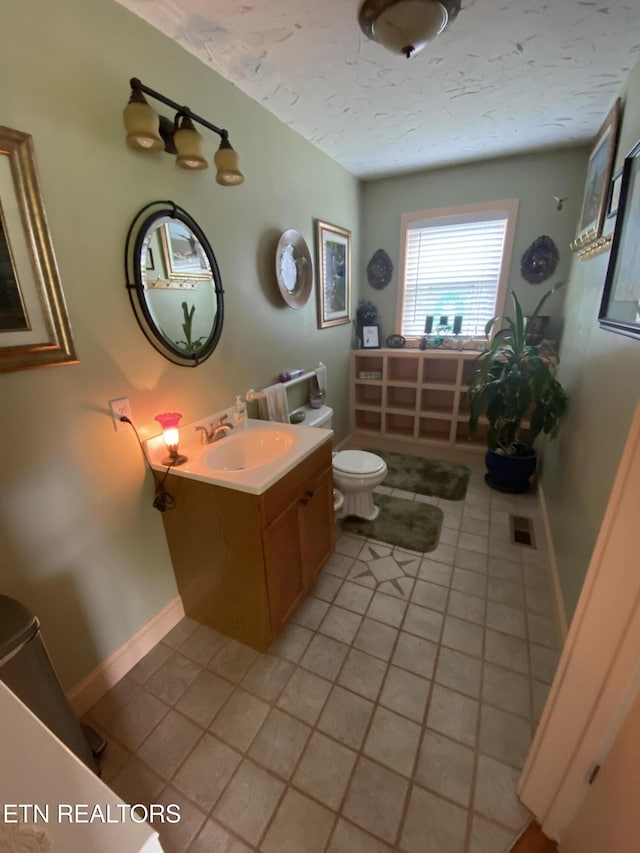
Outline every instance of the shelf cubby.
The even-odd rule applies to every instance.
[[[388,409],[406,409],[415,412],[417,392],[416,388],[407,387],[403,386],[387,385],[386,392],[386,405]]]
[[[413,416],[395,413],[387,412],[385,416],[385,432],[390,435],[409,437],[413,437],[415,420]]]
[[[453,390],[433,389],[430,388],[421,390],[420,401],[420,409],[422,412],[435,413],[445,413],[451,415],[454,407],[454,399],[455,393]]]
[[[468,402],[466,398],[467,381],[475,368],[477,352],[452,350],[423,350],[406,348],[402,350],[380,349],[373,353],[356,349],[351,355],[351,387],[352,427],[354,431],[405,444],[439,445],[443,448],[479,451],[486,443],[487,424],[481,425],[471,441],[468,435]]]
[[[433,359],[425,358],[422,364],[422,380],[423,384],[436,385],[446,385],[455,386],[457,382],[458,370],[458,360],[454,358],[446,358],[434,357]]]
[[[355,399],[356,405],[374,406],[380,408],[382,404],[382,392],[383,388],[382,383],[374,384],[368,384],[356,383],[355,390]]]
[[[361,409],[356,409],[355,414],[355,427],[360,430],[380,433],[382,429],[382,414],[378,411],[372,411]]]
[[[443,418],[422,417],[422,415],[419,420],[419,425],[418,438],[445,442],[449,442],[451,431],[451,420]]]
[[[404,357],[397,357],[389,356],[387,362],[387,374],[386,378],[388,382],[404,382],[416,384],[418,378],[418,364],[415,360]]]

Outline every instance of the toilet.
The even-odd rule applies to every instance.
[[[373,490],[384,481],[387,473],[387,466],[383,459],[373,453],[360,450],[345,450],[334,453],[333,459],[333,477],[336,488],[344,500],[336,503],[337,515],[342,518],[352,516],[371,521],[378,517],[379,509],[373,502]],[[332,425],[333,409],[324,405],[319,408],[302,407],[306,418],[302,421],[303,425],[330,429]]]

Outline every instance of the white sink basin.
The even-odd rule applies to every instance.
[[[215,471],[238,471],[256,469],[271,463],[288,452],[294,444],[294,438],[292,434],[279,429],[262,429],[256,430],[246,429],[239,432],[230,434],[218,440],[214,446],[206,452],[202,460],[205,467]]]
[[[234,429],[213,444],[200,445],[200,434],[193,427],[213,425],[230,412],[222,410],[180,428],[180,451],[187,459],[178,466],[170,467],[171,474],[258,495],[265,491],[321,445],[331,441],[333,430],[252,419],[247,419],[245,427]],[[162,433],[147,440],[146,446],[152,468],[164,475],[168,472],[165,460],[167,452]]]

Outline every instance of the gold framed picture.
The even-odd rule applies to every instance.
[[[586,181],[580,218],[576,238],[571,244],[571,249],[579,254],[581,258],[590,257],[608,248],[610,237],[602,237],[603,226],[606,216],[610,185],[616,149],[621,110],[621,99],[617,98],[595,138],[589,157]]]
[[[316,220],[316,243],[318,284],[317,288],[318,300],[318,327],[323,328],[350,323],[351,267],[351,231],[320,220]]]
[[[32,138],[29,134],[0,125],[0,373],[77,362],[71,330],[40,190]]]

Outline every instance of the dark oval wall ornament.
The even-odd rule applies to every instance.
[[[546,235],[542,235],[535,240],[523,254],[521,260],[521,274],[524,280],[532,284],[538,284],[548,279],[555,272],[559,259],[559,252],[552,238]]]
[[[386,340],[386,343],[389,348],[401,348],[405,346],[406,342],[405,338],[401,335],[395,334],[389,335]]]
[[[378,249],[371,258],[367,266],[367,278],[370,285],[375,289],[382,289],[390,283],[393,273],[393,265],[391,260],[386,251],[382,249]]]

